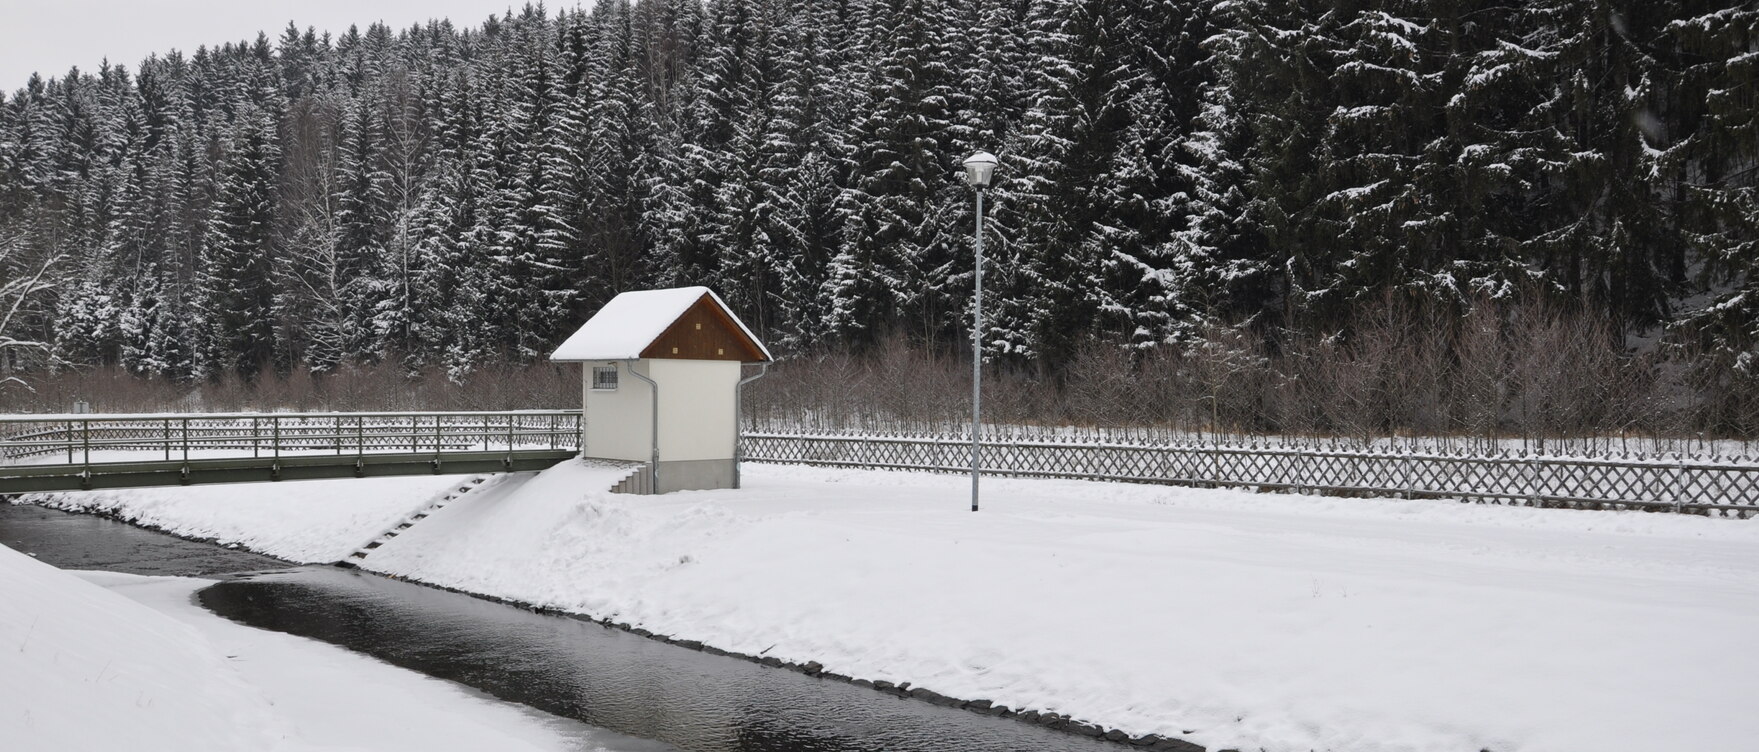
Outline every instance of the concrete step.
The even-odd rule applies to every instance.
[[[448,493],[405,519],[391,529],[386,531],[377,538],[351,553],[348,558],[338,564],[348,565],[351,560],[367,559],[368,553],[381,547],[405,530],[409,529],[459,497],[488,481],[488,476],[479,476],[471,479],[459,487],[456,492]]]

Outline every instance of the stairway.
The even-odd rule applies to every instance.
[[[375,539],[356,550],[335,565],[345,568],[354,568],[374,550],[384,545],[398,536],[403,532],[465,494],[477,488],[489,478],[486,474],[472,477],[402,520],[396,525],[378,535]]]
[[[648,464],[644,463],[630,468],[628,473],[611,488],[611,493],[647,495],[655,493],[652,482],[653,478]]]

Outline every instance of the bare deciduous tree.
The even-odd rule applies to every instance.
[[[62,258],[61,254],[50,252],[42,253],[39,259],[26,259],[26,245],[19,235],[0,237],[0,390],[10,387],[30,388],[21,378],[12,372],[14,365],[29,355],[48,356],[49,344],[22,333],[25,312],[40,294],[52,288],[48,273]]]

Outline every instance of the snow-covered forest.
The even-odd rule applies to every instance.
[[[579,12],[529,6],[472,26],[437,21],[406,29],[303,30],[33,79],[0,100],[0,257],[8,283],[49,267],[40,284],[6,285],[0,341],[41,342],[56,360],[178,380],[337,368],[360,361],[462,379],[486,364],[535,360],[615,292],[652,286],[711,284],[782,353],[859,350],[898,337],[929,353],[952,353],[970,333],[972,199],[955,172],[965,154],[988,149],[1003,159],[990,203],[987,349],[1017,371],[1054,372],[1093,345],[1210,353],[1248,336],[1276,356],[1297,336],[1329,343],[1367,308],[1394,306],[1424,320],[1467,320],[1473,308],[1549,305],[1611,333],[1608,348],[1675,342],[1723,382],[1758,379],[1759,301],[1759,10],[1744,2],[1377,0],[1334,4],[1285,0],[602,0]]]

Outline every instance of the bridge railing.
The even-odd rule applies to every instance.
[[[91,415],[25,415],[0,417],[0,464],[89,464],[125,461],[334,454],[340,456],[376,453],[434,453],[480,451],[507,451],[580,448],[581,411],[562,411]]]

